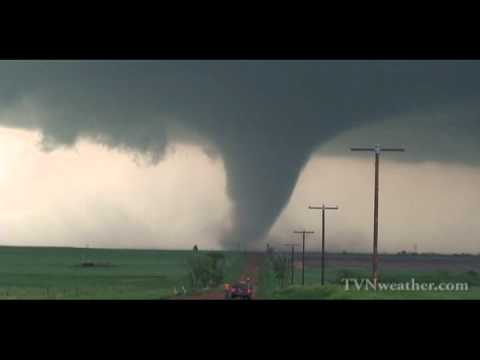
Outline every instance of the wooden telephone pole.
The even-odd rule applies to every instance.
[[[378,280],[378,211],[379,189],[379,160],[381,152],[403,152],[406,150],[403,148],[384,148],[379,146],[381,145],[377,145],[372,148],[351,148],[351,151],[367,151],[375,153],[375,166],[374,205],[374,221],[373,244],[373,255],[372,259],[373,275],[373,281],[376,287]]]
[[[284,246],[292,247],[291,248],[291,258],[290,262],[291,274],[291,283],[293,286],[294,282],[294,259],[295,261],[294,248],[298,245],[296,244],[284,244]]]
[[[325,210],[339,210],[338,206],[332,207],[326,207],[324,204],[320,207],[309,206],[309,209],[321,209],[322,211],[322,242],[321,273],[321,285],[324,285],[324,280],[325,260]]]
[[[302,246],[302,285],[304,285],[304,265],[305,247],[305,235],[308,234],[312,234],[315,232],[311,231],[307,231],[303,230],[304,231],[294,231],[294,233],[298,234],[302,234],[302,241],[303,239]]]

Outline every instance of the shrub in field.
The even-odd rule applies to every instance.
[[[271,258],[272,262],[273,270],[275,277],[282,288],[286,285],[288,278],[289,271],[287,270],[289,269],[288,262],[288,258],[284,256],[278,255],[279,256],[274,256]]]
[[[209,277],[210,285],[215,286],[221,284],[224,278],[225,258],[224,253],[209,253],[207,255],[209,259]]]
[[[189,271],[189,276],[190,285],[194,288],[204,288],[210,286],[218,286],[223,280],[224,276],[225,256],[221,253],[215,253],[201,254],[195,251],[188,261]]]
[[[283,288],[287,284],[289,271],[289,258],[281,255],[276,255],[274,248],[267,244],[266,253],[266,261],[265,265],[267,266],[267,273],[271,272],[273,276],[276,280],[279,286]]]

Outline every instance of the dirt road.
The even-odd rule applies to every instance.
[[[257,287],[259,276],[261,266],[264,259],[264,254],[249,254],[247,262],[246,267],[239,280],[245,280],[249,278],[254,290],[252,297],[253,300],[255,297],[255,290]],[[199,294],[181,297],[177,297],[174,299],[185,300],[224,300],[225,294],[223,290],[213,290],[215,291],[206,292]]]

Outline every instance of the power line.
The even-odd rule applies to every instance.
[[[295,244],[292,244],[288,243],[283,245],[286,246],[291,247],[291,258],[290,262],[291,272],[291,283],[293,286],[294,282],[294,255],[294,248],[299,245]]]
[[[294,233],[301,234],[303,235],[302,240],[303,238],[302,247],[302,285],[304,285],[304,264],[305,246],[305,235],[308,234],[312,234],[315,232],[311,231],[307,231],[303,230],[304,231],[294,231]]]
[[[309,209],[321,209],[322,211],[322,246],[321,267],[321,285],[324,285],[324,280],[325,260],[325,210],[339,210],[338,206],[331,207],[325,206],[324,203],[321,207],[309,206]]]
[[[378,211],[379,189],[379,158],[381,152],[403,152],[406,150],[403,148],[384,148],[379,146],[381,145],[377,145],[372,148],[351,148],[351,151],[366,151],[375,153],[375,184],[374,189],[375,193],[374,198],[374,222],[373,245],[373,256],[372,260],[373,274],[373,281],[375,286],[377,285],[378,277]]]

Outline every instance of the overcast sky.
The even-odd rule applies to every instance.
[[[253,247],[292,239],[291,231],[306,226],[320,232],[320,214],[307,210],[308,205],[326,202],[341,206],[341,211],[328,213],[328,233],[332,250],[370,251],[373,205],[373,158],[348,152],[349,146],[406,146],[407,153],[381,155],[380,251],[411,250],[449,252],[480,252],[478,216],[479,184],[480,63],[473,61],[357,61],[208,61],[155,61],[37,62],[0,61],[0,192],[0,243],[11,245],[42,245],[153,248],[191,248],[193,244],[213,248],[242,244]]]

